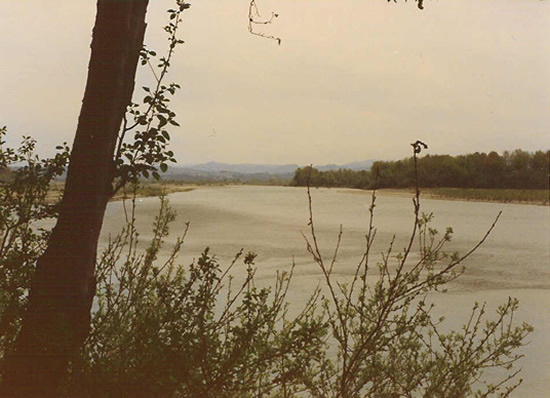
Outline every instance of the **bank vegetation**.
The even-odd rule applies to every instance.
[[[425,193],[433,197],[449,199],[549,204],[549,173],[550,151],[537,151],[532,153],[518,149],[510,152],[506,151],[501,155],[493,151],[488,154],[476,152],[472,154],[456,156],[444,155],[427,155],[419,159],[417,167],[418,178]],[[297,186],[334,187],[342,187],[362,189],[413,189],[415,182],[413,157],[397,161],[376,161],[370,170],[357,171],[345,169],[321,171],[311,166],[297,169],[290,185]]]

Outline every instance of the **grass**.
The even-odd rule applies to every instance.
[[[139,197],[156,197],[178,192],[188,192],[196,188],[196,185],[172,183],[152,182],[143,182],[137,187],[136,196]],[[120,191],[110,200],[113,201],[122,200],[122,199],[131,197],[133,193],[133,188],[129,187],[125,191]]]
[[[157,197],[163,194],[169,194],[179,192],[187,192],[196,188],[197,186],[193,184],[186,184],[174,182],[167,183],[161,182],[143,182],[137,187],[136,197]],[[47,201],[51,203],[57,201],[62,195],[64,187],[64,182],[58,181],[51,183],[47,197]],[[125,192],[121,190],[112,198],[109,200],[116,201],[131,197],[133,192],[129,186]]]
[[[546,189],[488,189],[466,188],[426,188],[421,190],[424,195],[437,198],[463,200],[496,202],[509,203],[523,203],[545,205],[549,205],[550,197],[550,191]]]

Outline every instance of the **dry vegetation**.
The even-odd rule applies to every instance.
[[[429,188],[422,191],[425,197],[439,198],[453,200],[463,200],[489,202],[513,203],[524,204],[549,205],[550,191],[546,189],[491,189],[469,188]]]
[[[197,188],[198,185],[182,183],[177,183],[147,182],[139,185],[135,191],[137,197],[156,197],[178,192],[187,192]],[[64,182],[58,181],[50,184],[50,189],[47,196],[48,203],[54,202],[59,199],[62,195],[64,187]],[[118,201],[127,198],[132,197],[135,189],[130,187],[125,190],[120,190],[115,196],[111,198],[111,201]]]

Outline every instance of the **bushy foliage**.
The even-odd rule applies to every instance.
[[[512,367],[521,356],[514,351],[523,345],[524,338],[533,330],[529,324],[514,325],[514,314],[518,307],[518,300],[510,299],[498,309],[495,320],[486,320],[485,305],[474,304],[469,322],[458,331],[442,332],[444,318],[434,319],[431,314],[435,304],[428,304],[430,293],[443,290],[448,282],[460,276],[464,269],[461,263],[483,243],[495,225],[498,218],[478,244],[464,255],[444,252],[444,245],[452,239],[452,229],[448,228],[443,235],[429,225],[434,215],[420,213],[420,199],[418,189],[414,203],[415,218],[413,231],[408,244],[402,251],[394,254],[393,239],[380,261],[371,266],[371,248],[376,236],[376,230],[373,225],[375,202],[374,192],[370,208],[370,223],[366,235],[366,247],[351,279],[345,282],[337,281],[332,277],[341,238],[341,232],[332,258],[323,259],[316,237],[310,199],[310,216],[311,238],[307,240],[307,247],[324,275],[327,294],[321,298],[329,326],[328,346],[337,346],[337,353],[320,372],[313,396],[370,397],[405,397],[416,396],[437,397],[509,395],[522,381],[512,381],[519,372]],[[484,372],[489,368],[505,370],[503,378],[497,380],[485,377]],[[417,238],[418,253],[412,249]]]
[[[92,330],[79,356],[72,362],[65,388],[67,396],[190,397],[304,396],[323,397],[456,396],[507,396],[519,383],[514,365],[521,355],[517,353],[532,327],[513,322],[518,303],[511,299],[501,307],[492,319],[487,317],[484,305],[475,305],[468,323],[460,330],[442,333],[440,319],[433,319],[428,301],[430,292],[444,289],[446,283],[460,275],[462,263],[484,240],[463,256],[444,252],[444,246],[452,237],[451,228],[441,235],[430,226],[432,215],[421,214],[418,190],[414,205],[414,227],[408,246],[399,253],[393,253],[393,242],[386,253],[373,264],[371,248],[376,235],[374,224],[375,195],[370,206],[371,221],[366,232],[366,244],[352,278],[346,281],[333,278],[341,234],[332,258],[324,258],[317,243],[310,191],[310,232],[305,245],[322,272],[324,282],[294,316],[289,315],[286,293],[290,287],[292,271],[274,276],[272,288],[256,288],[254,280],[254,254],[240,251],[226,268],[207,249],[189,266],[180,265],[177,260],[185,236],[180,237],[168,252],[162,249],[176,215],[163,197],[153,228],[153,238],[145,248],[140,244],[135,226],[135,202],[131,202],[126,228],[112,239],[97,261],[97,293],[92,315]],[[12,204],[11,211],[3,212],[2,236],[4,243],[0,264],[2,274],[0,360],[10,348],[24,309],[34,262],[43,248],[47,232],[36,229],[34,223],[55,214],[55,208],[46,203],[47,181],[61,172],[66,156],[64,150],[52,160],[39,161],[31,155],[33,146],[24,144],[19,151],[3,150],[2,159],[27,160],[26,166],[10,172],[11,177],[2,184],[2,193]],[[483,372],[488,368],[502,368],[505,374],[498,380],[487,378]],[[240,273],[235,265],[240,261],[245,262]],[[22,189],[27,183],[40,190]],[[12,227],[20,223],[13,220],[24,220],[24,227]]]
[[[70,395],[95,397],[146,396],[192,396],[209,397],[259,395],[288,386],[287,391],[296,391],[296,379],[306,376],[294,369],[305,364],[304,355],[311,361],[319,356],[325,325],[314,313],[310,305],[292,322],[285,319],[286,308],[285,297],[290,280],[289,273],[279,274],[273,287],[260,289],[254,286],[254,254],[240,251],[227,269],[223,269],[207,249],[188,267],[177,265],[176,260],[184,239],[178,239],[166,259],[159,261],[159,252],[175,215],[162,197],[160,210],[154,224],[154,237],[143,252],[138,252],[138,234],[131,222],[106,248],[98,263],[97,272],[98,287],[91,333],[82,352],[82,357],[73,364],[69,386]],[[245,279],[236,285],[229,272],[240,258],[247,267]]]
[[[0,181],[0,354],[0,367],[6,353],[12,346],[16,334],[20,326],[20,321],[26,305],[28,292],[36,261],[45,248],[49,231],[43,224],[44,220],[57,216],[57,204],[55,198],[50,201],[46,201],[51,181],[63,173],[68,157],[67,145],[59,146],[57,155],[50,159],[40,159],[34,154],[35,140],[25,136],[18,149],[6,148],[4,138],[8,131],[4,126],[0,130],[0,171],[2,171]]]

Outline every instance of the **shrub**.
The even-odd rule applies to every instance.
[[[6,148],[4,138],[8,130],[4,126],[0,130],[0,168],[4,177],[0,179],[0,346],[0,370],[6,354],[11,348],[20,326],[20,322],[27,302],[27,297],[36,260],[44,250],[50,232],[43,221],[57,216],[57,202],[46,200],[50,184],[54,178],[62,174],[68,158],[68,149],[65,145],[58,147],[59,153],[51,159],[39,159],[34,153],[35,141],[28,137],[24,137],[20,147],[16,149]]]
[[[484,305],[474,305],[469,322],[460,330],[443,333],[426,299],[430,292],[444,289],[446,283],[461,275],[463,261],[481,245],[492,229],[465,255],[444,252],[445,244],[451,240],[453,230],[447,229],[443,235],[430,226],[433,215],[421,214],[418,188],[414,201],[414,226],[407,247],[395,255],[392,244],[374,265],[370,251],[376,235],[374,215],[376,197],[373,192],[365,247],[351,279],[345,283],[337,281],[332,277],[342,234],[331,258],[323,258],[317,242],[311,197],[308,188],[310,227],[305,245],[322,272],[324,284],[315,291],[296,316],[289,316],[286,294],[290,286],[293,269],[277,275],[271,288],[256,288],[254,280],[256,254],[240,251],[226,268],[207,249],[188,267],[176,262],[185,236],[179,237],[167,256],[160,253],[176,215],[163,197],[153,227],[153,237],[145,249],[140,249],[139,234],[135,227],[135,198],[131,203],[127,224],[120,234],[112,238],[98,260],[96,271],[97,293],[92,313],[92,330],[78,358],[73,359],[65,387],[66,395],[81,397],[228,397],[273,396],[354,397],[430,396],[434,397],[508,395],[520,384],[514,365],[521,356],[517,351],[533,327],[526,324],[517,325],[513,318],[519,304],[513,298],[500,307],[493,319],[487,319]],[[56,214],[55,207],[45,201],[50,180],[61,173],[67,156],[65,147],[54,159],[41,161],[32,155],[33,142],[27,138],[18,151],[2,148],[0,159],[4,168],[22,161],[27,162],[3,180],[0,193],[5,204],[0,213],[0,281],[2,288],[0,298],[0,362],[10,349],[23,315],[35,261],[43,249],[49,230],[37,228],[41,221]],[[499,368],[505,372],[501,379],[489,379],[483,372],[489,368]],[[237,261],[244,261],[247,274],[240,277],[232,270]]]

